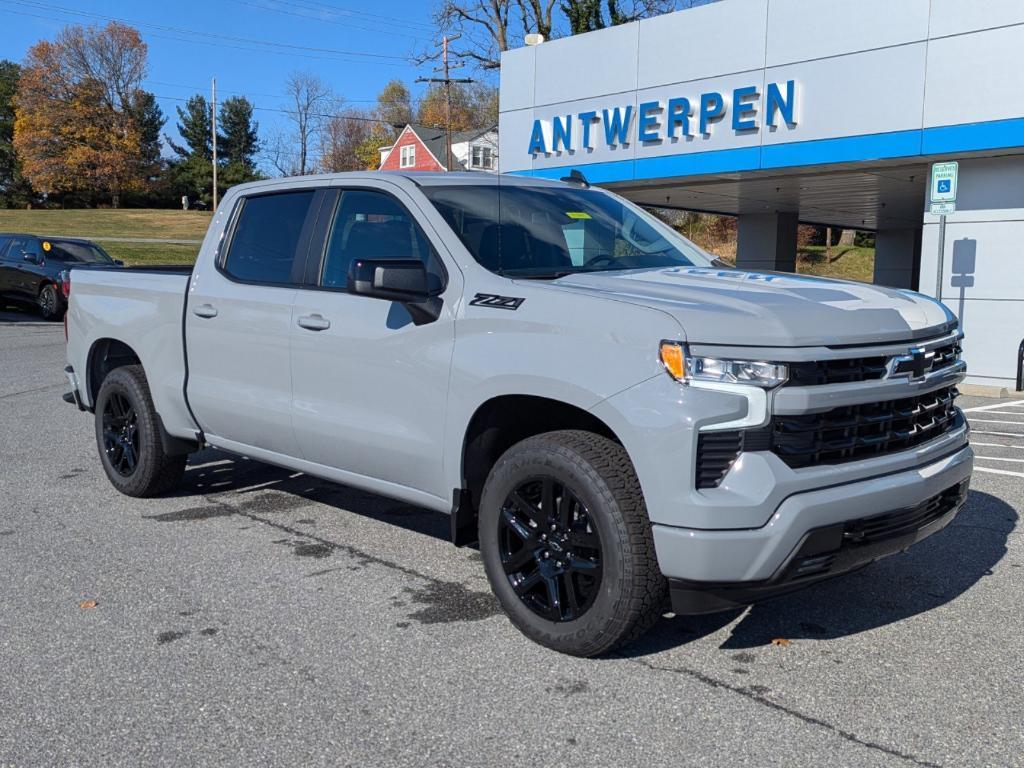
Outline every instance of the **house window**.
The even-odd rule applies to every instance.
[[[405,145],[400,148],[400,167],[405,168],[414,167],[416,162],[415,153],[416,147],[412,144]]]
[[[489,147],[476,145],[471,147],[471,167],[481,169],[492,169],[494,156],[492,147]]]

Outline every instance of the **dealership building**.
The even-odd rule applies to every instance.
[[[875,283],[937,295],[962,320],[970,383],[1015,389],[1024,334],[1024,0],[725,0],[625,25],[506,52],[501,61],[500,171],[558,179],[578,168],[588,179],[644,205],[728,214],[738,216],[738,266],[754,270],[794,271],[798,222],[876,231]],[[946,221],[931,211],[931,167],[951,160],[957,163],[956,183],[941,182]]]

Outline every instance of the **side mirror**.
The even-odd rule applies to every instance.
[[[124,266],[124,262],[125,261],[116,259],[112,261],[114,262],[113,263],[118,266]]]
[[[39,264],[41,260],[38,255],[27,251],[22,251],[22,260],[29,263],[35,264]]]
[[[415,325],[419,325],[434,321],[440,316],[442,301],[440,297],[430,295],[428,275],[425,265],[421,261],[413,259],[371,260],[360,260],[352,261],[348,274],[347,287],[349,292],[358,295],[400,302],[409,312]]]

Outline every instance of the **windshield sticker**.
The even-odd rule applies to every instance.
[[[49,252],[52,247],[49,241],[43,241],[42,243],[42,247],[44,251]]]
[[[588,213],[584,212],[578,212],[570,211],[565,214],[570,218],[578,220],[590,220],[592,217]]]

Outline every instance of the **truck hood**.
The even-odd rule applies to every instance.
[[[882,343],[905,341],[938,335],[952,328],[956,319],[948,309],[930,298],[913,292],[841,280],[777,273],[694,267],[673,267],[656,269],[572,274],[556,280],[550,285],[567,290],[588,292],[596,296],[658,308],[674,316],[682,326],[686,339],[695,343],[740,346],[793,347]]]

